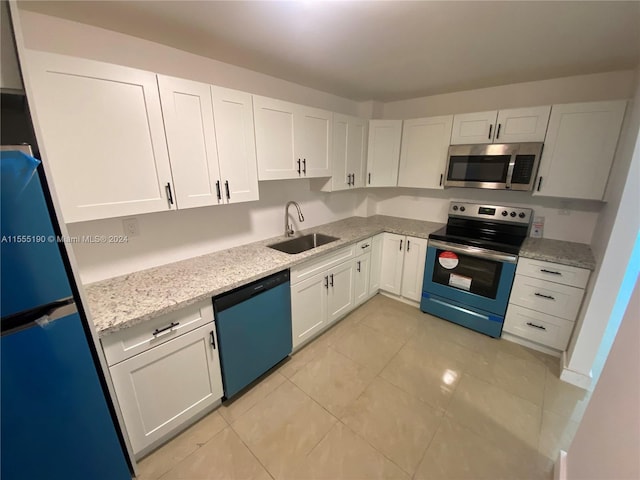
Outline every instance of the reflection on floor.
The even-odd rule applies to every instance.
[[[221,407],[140,462],[140,479],[372,479],[377,478],[410,479],[551,479],[553,466],[560,448],[567,448],[587,404],[589,393],[560,381],[558,360],[504,340],[496,340],[423,313],[416,308],[378,295],[319,337],[236,400]]]

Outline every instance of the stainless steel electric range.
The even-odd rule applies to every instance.
[[[447,225],[429,236],[420,310],[494,337],[500,337],[515,273],[519,250],[530,229],[533,213],[532,209],[505,206],[473,204],[453,201],[450,205]]]

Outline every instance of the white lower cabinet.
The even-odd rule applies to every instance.
[[[354,306],[358,306],[365,302],[369,297],[370,289],[369,291],[370,282],[371,260],[371,253],[368,253],[355,258],[355,274],[354,289]]]
[[[149,342],[151,347],[109,367],[117,398],[135,456],[141,456],[199,414],[211,407],[223,397],[223,391],[220,365],[216,341],[216,333],[212,309],[203,309],[211,314],[210,322],[167,341],[163,340],[168,336],[177,333],[180,322],[170,321],[164,330],[160,328],[155,330],[156,339]],[[113,342],[114,349],[132,342]],[[128,332],[124,330],[113,334],[123,338]],[[193,316],[190,311],[186,319]],[[133,335],[139,337],[139,332]],[[188,308],[195,311],[200,309]]]
[[[369,296],[374,295],[380,288],[382,253],[382,249],[384,234],[382,233],[372,237],[371,245],[371,263],[369,275]]]
[[[518,264],[504,324],[503,331],[524,341],[530,346],[546,351],[550,349],[557,352],[564,351],[567,347],[582,300],[590,272],[586,269],[556,264],[544,261],[520,258]]]
[[[389,233],[384,233],[383,239],[380,275],[380,289],[388,292],[397,295],[419,302],[421,296],[426,255],[427,240],[419,238]]]
[[[351,260],[331,269],[327,271],[328,281],[328,297],[327,295],[328,307],[327,314],[329,323],[332,323],[352,310],[354,306],[354,283],[355,261]]]
[[[323,272],[296,284],[291,285],[292,334],[293,336],[293,349],[314,336],[328,325],[327,311],[328,309],[327,300],[328,288],[326,287],[328,280],[325,272]]]

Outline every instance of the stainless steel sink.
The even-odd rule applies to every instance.
[[[285,241],[270,245],[267,247],[289,254],[296,254],[339,240],[339,238],[317,233],[313,233],[298,237]]]

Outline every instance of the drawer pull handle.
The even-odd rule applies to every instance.
[[[179,325],[179,322],[172,322],[172,323],[165,327],[161,329],[157,329],[153,332],[153,336],[155,337],[164,332],[170,331],[170,330]]]
[[[212,331],[211,330],[210,335],[211,344],[214,350],[216,349],[216,346],[214,332]]]
[[[360,247],[363,249],[365,249],[369,247],[370,246],[369,244],[365,244]]]
[[[552,274],[555,275],[562,275],[561,272],[553,271],[545,269],[540,269],[541,272],[546,273]]]
[[[527,322],[526,325],[542,330],[546,330],[546,327],[529,322]]]
[[[540,297],[551,300],[554,300],[555,302],[555,298],[552,296],[543,294],[536,292],[535,291],[534,295]]]

